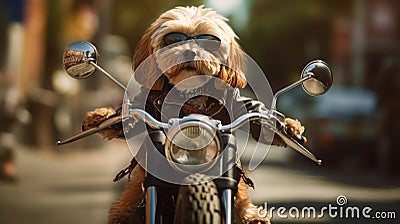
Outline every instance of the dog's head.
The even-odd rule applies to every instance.
[[[199,7],[177,7],[162,14],[147,30],[138,44],[133,57],[133,65],[135,78],[140,84],[152,89],[162,89],[164,80],[159,74],[163,74],[167,77],[170,83],[176,86],[187,78],[191,77],[210,76],[217,77],[234,88],[243,88],[246,84],[246,80],[243,73],[244,61],[244,57],[239,45],[236,41],[237,37],[231,27],[225,22],[228,20],[211,9],[201,6]],[[182,89],[191,88],[197,88],[203,84],[196,81],[180,85]],[[136,72],[136,69],[147,59],[144,72]]]

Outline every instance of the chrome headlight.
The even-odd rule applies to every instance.
[[[165,146],[166,155],[168,159],[178,164],[189,165],[199,165],[208,163],[214,160],[219,155],[221,146],[220,142],[220,138],[217,133],[215,125],[212,124],[208,118],[206,120],[204,116],[198,116],[202,119],[193,119],[194,115],[188,117],[183,119],[172,126],[167,133],[167,140]]]

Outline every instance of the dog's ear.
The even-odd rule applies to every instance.
[[[226,83],[227,83],[234,88],[244,88],[247,84],[246,77],[245,79],[244,72],[244,57],[243,52],[240,47],[236,40],[231,41],[229,57],[228,58],[226,64],[222,65],[221,70],[218,77],[224,81]]]
[[[152,43],[151,37],[152,35],[159,25],[153,23],[147,30],[138,43],[133,56],[133,63],[134,77],[137,82],[142,85],[150,89],[157,90],[163,89],[164,82],[161,73],[162,73],[159,69],[155,60],[155,56],[153,55],[154,51],[151,41]]]

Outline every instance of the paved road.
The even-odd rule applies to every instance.
[[[22,223],[61,224],[105,223],[109,206],[115,199],[118,186],[111,181],[116,172],[124,167],[131,159],[124,143],[118,144],[114,143],[98,150],[94,149],[86,151],[73,147],[64,147],[58,148],[64,152],[51,155],[38,154],[35,149],[20,147],[17,151],[17,168],[19,181],[15,184],[0,183],[0,223],[18,224]]]
[[[287,166],[283,163],[272,162],[268,166],[268,159],[265,164],[250,174],[256,182],[256,189],[250,192],[250,194],[257,204],[270,209],[275,206],[275,212],[273,209],[273,223],[383,223],[400,223],[400,186],[399,182],[387,177],[383,177],[376,173],[361,173],[358,171],[346,172],[341,170],[340,172],[322,169],[316,166],[305,168],[297,165]],[[386,216],[393,216],[393,213],[397,219],[377,219],[377,212],[384,212]],[[277,210],[282,207],[284,216],[279,215]],[[352,209],[357,209],[358,214],[352,215]],[[315,208],[309,216],[308,208]],[[365,218],[362,213],[363,209],[367,212]],[[288,213],[290,209],[293,209],[293,215]],[[278,155],[286,153],[275,151]],[[329,207],[333,207],[330,214]],[[305,215],[302,215],[302,211],[305,211]],[[372,211],[367,211],[369,207]],[[273,154],[274,148],[270,153]]]
[[[267,157],[262,164],[254,171],[249,173],[256,183],[256,189],[248,191],[256,204],[261,205],[269,211],[274,207],[272,211],[273,223],[388,223],[400,223],[400,175],[394,176],[385,176],[375,171],[357,167],[350,167],[333,170],[323,163],[321,167],[306,159],[302,159],[302,155],[289,148],[281,148],[271,147]],[[385,216],[395,216],[395,219],[378,219],[378,215]],[[248,161],[252,156],[248,152],[243,158]],[[300,162],[293,163],[293,158],[300,159]],[[280,207],[283,211],[281,216],[277,211]],[[292,215],[288,212],[292,208]],[[365,217],[362,213],[365,208]],[[251,145],[255,142],[250,142],[250,149]]]
[[[115,142],[99,149],[81,150],[79,146],[63,147],[62,152],[51,155],[43,155],[32,149],[25,147],[19,147],[17,151],[17,167],[19,175],[19,180],[17,184],[0,183],[0,223],[14,224],[25,223],[57,224],[105,223],[109,206],[115,199],[123,184],[115,184],[111,181],[115,174],[129,162],[130,158],[129,152],[124,142]],[[256,184],[256,189],[250,192],[257,204],[262,205],[268,200],[268,207],[297,207],[301,210],[305,206],[313,206],[321,208],[330,204],[337,205],[336,198],[341,195],[346,196],[349,205],[364,206],[371,206],[376,210],[396,212],[397,220],[375,220],[375,223],[399,223],[400,209],[400,184],[376,174],[340,173],[324,170],[316,167],[301,168],[296,165],[286,166],[290,163],[287,156],[291,151],[272,148],[268,159],[250,175]],[[313,222],[322,223],[330,223],[334,221],[341,223],[357,223],[357,219],[330,219],[326,213],[322,219],[284,219],[275,214],[273,218],[274,223],[309,223]],[[245,158],[249,159],[248,153]]]

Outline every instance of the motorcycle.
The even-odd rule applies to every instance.
[[[61,145],[72,142],[117,125],[122,125],[127,142],[132,135],[132,128],[141,124],[146,126],[147,134],[142,143],[154,146],[136,152],[130,166],[118,174],[114,180],[118,180],[130,173],[135,166],[139,163],[145,168],[146,172],[144,184],[145,194],[145,200],[143,204],[143,221],[148,224],[159,223],[209,223],[234,223],[234,199],[238,186],[238,177],[242,173],[237,173],[235,167],[238,162],[238,148],[234,132],[249,122],[254,121],[262,122],[265,127],[279,136],[285,144],[303,155],[318,164],[323,163],[305,147],[305,137],[291,134],[284,123],[285,115],[276,109],[276,103],[279,96],[301,84],[305,92],[312,96],[318,96],[327,92],[331,86],[333,81],[332,73],[328,65],[322,60],[314,60],[307,64],[303,70],[299,80],[274,94],[271,107],[266,113],[254,112],[243,114],[232,122],[224,125],[220,121],[201,114],[193,114],[183,117],[170,118],[167,123],[156,119],[143,109],[136,108],[129,98],[128,89],[110,74],[98,65],[98,53],[96,48],[93,44],[86,42],[75,42],[67,47],[63,56],[63,66],[67,74],[76,79],[82,79],[91,76],[95,70],[99,70],[125,91],[125,98],[122,107],[122,116],[110,117],[98,125],[57,143]],[[175,182],[166,181],[148,170],[152,169],[175,173]]]

